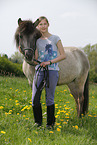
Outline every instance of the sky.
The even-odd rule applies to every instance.
[[[49,28],[49,32],[52,34],[57,35],[61,38],[62,43],[64,47],[70,46],[81,47],[81,48],[86,46],[86,45],[90,44],[92,45],[97,44],[97,0],[0,0],[0,54],[7,54],[8,56],[9,57],[17,51],[17,50],[14,39],[14,35],[16,30],[18,26],[18,18],[20,18],[23,20],[31,20],[34,22],[38,17],[42,16],[46,16],[48,19],[50,24]]]

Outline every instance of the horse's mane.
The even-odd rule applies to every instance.
[[[35,28],[32,21],[30,20],[24,20],[23,22],[22,20],[18,27],[15,33],[15,39],[17,48],[19,45],[19,33],[23,34],[21,35],[26,35],[27,37],[33,33],[34,33],[38,34],[36,36],[37,40],[40,36],[41,38],[41,35],[39,31]]]
[[[25,35],[29,35],[32,34],[35,29],[35,27],[33,25],[32,21],[28,20],[24,20],[26,21],[22,21],[19,26],[19,32],[21,32]]]

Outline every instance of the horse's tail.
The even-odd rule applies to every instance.
[[[89,73],[88,73],[86,81],[84,87],[84,94],[83,92],[84,98],[83,108],[83,112],[84,116],[88,111],[89,101]]]

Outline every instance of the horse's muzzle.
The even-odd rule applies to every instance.
[[[24,54],[26,59],[29,61],[31,61],[33,57],[33,54],[31,50],[25,50],[25,54]]]

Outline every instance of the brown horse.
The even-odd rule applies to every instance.
[[[69,87],[70,91],[74,98],[76,103],[78,117],[81,117],[82,114],[86,114],[88,110],[89,90],[89,62],[86,56],[82,51],[75,47],[64,47],[64,48],[66,55],[66,59],[61,61],[59,64],[60,71],[59,72],[59,78],[58,85],[65,85],[65,84]],[[33,78],[35,69],[35,67],[33,63],[34,59],[34,55],[36,47],[36,43],[37,39],[41,37],[41,34],[38,29],[37,31],[36,25],[37,26],[39,22],[38,18],[34,23],[31,21],[22,21],[20,18],[18,21],[18,27],[15,34],[15,38],[17,47],[20,45],[22,52],[25,57],[25,59],[23,63],[23,71],[28,80],[30,85],[32,85]]]

